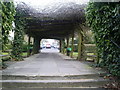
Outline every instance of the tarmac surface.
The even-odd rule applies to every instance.
[[[4,69],[2,72],[3,75],[11,75],[32,76],[59,76],[74,75],[78,75],[95,74],[104,73],[103,71],[97,70],[82,62],[71,58],[64,55],[60,53],[58,49],[42,49],[40,53],[34,55],[24,59],[24,61],[14,62],[9,62],[8,65],[9,65],[8,68]]]

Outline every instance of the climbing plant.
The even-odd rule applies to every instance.
[[[13,45],[12,56],[11,54],[12,59],[18,61],[23,60],[22,55],[23,44],[24,40],[24,36],[25,22],[25,18],[22,18],[22,14],[23,13],[19,12],[19,10],[16,10],[15,23],[15,27],[14,32],[15,30],[14,37]]]
[[[120,3],[115,3],[111,2],[113,3],[105,2],[107,3],[103,2],[105,3],[99,2],[90,2],[86,10],[86,17],[88,25],[90,26],[94,34],[95,39],[97,48],[100,61],[100,63],[99,61],[100,66],[106,66],[110,72],[111,73],[114,75],[120,76],[120,39],[119,41],[120,37]]]
[[[0,8],[0,14],[2,17],[0,21],[2,21],[0,23],[1,25],[0,26],[2,26],[2,33],[1,31],[2,35],[1,37],[2,39],[2,49],[4,50],[6,47],[6,45],[9,41],[8,37],[11,30],[12,32],[13,28],[13,25],[12,24],[14,20],[15,10],[14,3],[12,1],[6,2],[4,2],[0,0],[0,4],[1,8],[0,6],[1,10]]]
[[[1,16],[2,12],[2,5],[0,1],[0,55],[2,52],[2,27],[1,29],[2,25],[2,20]]]

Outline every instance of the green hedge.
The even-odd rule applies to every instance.
[[[28,45],[27,44],[23,44],[22,50],[23,52],[27,52],[28,50]]]
[[[106,66],[110,72],[111,73],[114,75],[120,76],[120,4],[118,3],[112,3],[114,2],[109,3],[105,2],[107,3],[99,2],[95,2],[93,3],[94,2],[90,3],[89,4],[86,10],[86,17],[88,25],[90,26],[94,34],[96,42],[96,44],[98,52],[99,58],[102,59],[100,63],[101,66]]]

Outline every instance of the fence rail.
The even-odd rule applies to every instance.
[[[0,55],[0,57],[5,57],[10,55]]]
[[[92,62],[96,61],[97,57],[97,56],[96,52],[97,54],[96,49],[96,45],[94,44],[84,44],[85,46],[85,51],[86,55],[85,53],[86,57],[85,55],[87,61],[94,61]]]

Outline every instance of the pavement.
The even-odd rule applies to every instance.
[[[60,53],[58,49],[42,49],[40,53],[34,55],[24,59],[24,61],[13,62],[9,62],[8,65],[8,67],[2,71],[2,74],[5,75],[11,75],[28,76],[59,76],[74,75],[78,75],[95,74],[104,73],[106,72],[99,70],[95,70],[97,69],[93,68],[87,64],[86,64],[83,62],[76,60],[75,60]]]

